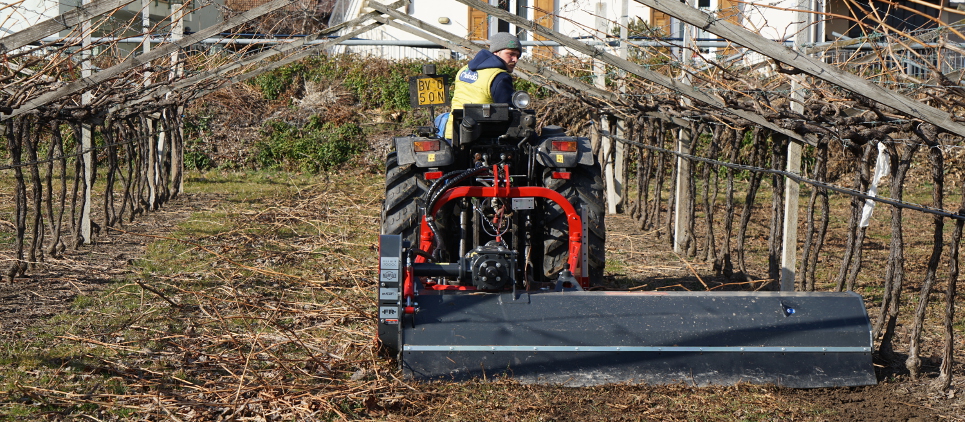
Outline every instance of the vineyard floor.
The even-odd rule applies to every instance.
[[[879,385],[866,387],[796,390],[765,386],[708,387],[619,385],[583,388],[520,385],[510,380],[483,380],[462,384],[414,384],[399,379],[392,360],[372,352],[334,352],[310,330],[315,326],[335,326],[327,335],[340,336],[339,326],[365,331],[375,314],[374,302],[365,298],[375,265],[380,177],[330,176],[321,181],[279,182],[263,198],[249,191],[241,200],[236,193],[212,193],[212,188],[190,188],[185,195],[117,230],[99,234],[96,245],[82,247],[31,272],[32,277],[0,283],[0,344],[0,420],[328,420],[351,419],[402,420],[556,420],[951,421],[965,421],[965,374],[959,361],[954,386],[950,393],[938,393],[928,386],[937,373],[937,362],[925,358],[924,379],[914,381],[896,365],[878,362]],[[289,343],[303,344],[288,357],[267,348],[248,355],[281,362],[273,369],[226,357],[235,349],[207,344],[206,327],[229,320],[228,310],[240,315],[240,303],[257,303],[260,308],[313,310],[300,289],[311,289],[312,295],[344,289],[342,301],[362,310],[361,316],[289,315],[279,320],[291,325]],[[616,286],[634,281],[643,288],[690,287],[712,282],[710,265],[676,256],[655,230],[641,231],[627,215],[608,216],[608,284]],[[191,242],[171,257],[217,255],[207,274],[196,267],[177,271],[144,267],[143,259],[152,245]],[[345,242],[338,249],[317,249],[304,254],[280,244],[305,246],[311,237],[303,229],[281,234],[306,220],[329,242]],[[331,351],[326,376],[318,375],[297,361],[301,348]],[[99,306],[127,290],[134,299],[120,310]],[[222,284],[171,287],[186,277],[226,281]],[[231,290],[232,305],[212,306],[212,298],[222,290]],[[337,260],[330,268],[318,263],[308,271],[297,270],[306,260]],[[233,239],[242,239],[262,254],[230,255],[243,245]],[[364,334],[345,341],[366,350],[373,349]],[[247,285],[259,282],[289,293],[275,295]],[[165,312],[179,314],[177,322],[151,323]],[[323,227],[338,221],[364,233],[360,236],[344,227],[329,231]],[[213,233],[210,225],[228,221],[241,225]],[[230,182],[194,177],[187,186]],[[270,335],[260,328],[252,344],[268,341]],[[209,337],[249,344],[220,332]],[[295,275],[291,283],[278,280],[284,272]],[[245,272],[274,263],[271,271]],[[362,271],[357,277],[345,267],[354,265]],[[0,262],[11,262],[5,247]],[[360,222],[347,213],[358,213],[365,219]],[[236,177],[253,184],[259,178]],[[140,338],[129,330],[152,334]]]

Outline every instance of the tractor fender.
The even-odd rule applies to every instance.
[[[539,163],[545,167],[556,168],[571,168],[580,165],[594,165],[594,159],[590,139],[585,137],[555,136],[542,140],[537,148],[537,159]],[[553,141],[575,142],[577,147],[575,151],[557,151],[553,149]]]
[[[448,142],[440,138],[431,138],[415,136],[394,137],[393,140],[398,158],[398,165],[409,165],[414,163],[418,168],[434,168],[443,167],[452,164],[455,158],[451,147]],[[425,151],[416,151],[416,142],[431,142],[437,149]]]

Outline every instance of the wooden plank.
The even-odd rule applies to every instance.
[[[275,10],[295,4],[296,0],[276,0],[249,10],[219,24],[202,30],[182,39],[151,51],[151,52],[132,57],[123,62],[90,76],[75,80],[55,91],[49,92],[30,99],[7,115],[3,116],[0,121],[19,116],[58,99],[89,89],[94,86],[117,76],[126,71],[149,63],[153,60],[165,56],[217,34]]]
[[[681,3],[677,0],[634,0],[639,3],[661,11],[697,27],[802,71],[810,75],[897,110],[907,115],[935,125],[960,136],[965,136],[965,125],[954,121],[953,116],[946,112],[895,92],[881,87],[867,80],[795,51],[735,24],[708,14]],[[457,0],[461,2],[469,1],[478,3],[472,0]]]
[[[132,3],[134,0],[96,0],[87,4],[85,4],[51,19],[38,23],[28,28],[10,35],[0,38],[0,53],[6,53],[24,46],[65,29],[69,29],[82,22]]]
[[[716,97],[639,65],[618,57],[549,29],[476,0],[457,0],[458,2],[483,10],[492,15],[515,24],[520,27],[529,29],[533,32],[539,34],[588,56],[599,59],[693,99],[707,104],[720,110],[747,120],[776,132],[781,133],[803,142],[814,144],[811,140],[793,131],[785,129],[769,121],[762,116],[742,110],[732,109]]]

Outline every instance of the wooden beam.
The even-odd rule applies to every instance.
[[[511,22],[519,27],[528,29],[533,32],[586,55],[601,60],[672,90],[680,94],[709,105],[727,113],[740,117],[776,132],[781,133],[800,141],[811,144],[815,142],[795,132],[781,127],[769,121],[762,116],[742,110],[734,109],[728,106],[719,99],[692,86],[687,85],[639,65],[573,39],[550,29],[477,0],[456,0],[459,2],[480,10],[505,21]]]
[[[217,25],[202,30],[182,39],[146,53],[128,59],[121,63],[90,76],[75,80],[60,89],[40,95],[27,101],[7,115],[0,117],[0,121],[19,116],[58,99],[89,89],[98,84],[115,77],[124,72],[144,65],[155,59],[165,56],[226,30],[283,7],[294,4],[296,0],[275,0],[238,15]]]
[[[80,23],[105,13],[125,6],[134,0],[96,0],[88,4],[84,4],[59,16],[41,22],[21,31],[0,38],[0,53],[6,53],[42,39],[63,30],[70,29]]]
[[[690,7],[675,0],[635,0],[637,2],[673,16],[685,22],[752,50],[818,78],[889,107],[898,110],[907,115],[935,125],[960,136],[965,136],[965,125],[954,121],[952,115],[944,111],[903,95],[897,92],[883,88],[867,80],[790,49],[740,26]],[[457,0],[464,2],[474,0]]]

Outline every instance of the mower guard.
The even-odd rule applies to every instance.
[[[697,385],[770,384],[799,388],[870,385],[876,384],[871,355],[872,346],[869,320],[860,296],[854,293],[742,292],[557,292],[456,294],[426,291],[418,295],[419,310],[401,331],[401,364],[406,376],[424,380],[463,380],[471,378],[508,376],[525,383],[543,383],[581,386],[611,383],[652,384],[684,383]]]

